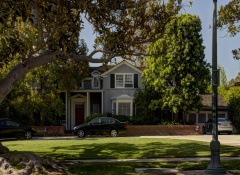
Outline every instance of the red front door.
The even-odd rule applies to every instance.
[[[75,125],[83,124],[84,122],[84,104],[76,104],[75,107]]]

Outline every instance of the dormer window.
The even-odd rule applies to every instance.
[[[96,70],[91,73],[92,77],[92,89],[99,89],[100,87],[100,75],[101,75],[99,71]]]
[[[92,81],[92,85],[93,89],[96,88],[100,88],[100,81],[99,77],[93,77]]]
[[[116,88],[120,88],[133,87],[134,86],[133,75],[134,74],[116,74],[115,79],[115,84],[116,82],[115,86]]]

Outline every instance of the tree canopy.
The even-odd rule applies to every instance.
[[[219,11],[218,13],[219,17],[218,22],[218,26],[222,29],[226,29],[230,36],[236,36],[240,31],[240,22],[239,24],[240,16],[240,1],[238,0],[232,0],[225,6],[221,6]],[[240,48],[237,48],[232,51],[233,54],[235,59],[240,59]]]
[[[152,107],[160,108],[158,107],[169,109],[175,112],[181,111],[198,110],[201,108],[201,98],[200,93],[204,93],[210,82],[210,65],[205,60],[203,41],[201,33],[201,21],[196,15],[185,14],[187,15],[179,15],[171,20],[166,26],[163,37],[151,45],[149,47],[149,52],[152,56],[149,57],[147,61],[147,68],[143,74],[146,86],[152,88],[160,94],[163,98],[156,100],[152,100]]]
[[[36,0],[32,1],[26,0],[21,0],[17,1],[11,0],[6,0],[1,2],[0,11],[0,68],[3,69],[10,64],[14,66],[1,78],[0,85],[0,103],[12,89],[12,87],[30,71],[35,68],[57,60],[65,62],[69,59],[77,61],[84,61],[94,63],[107,63],[113,58],[119,56],[129,59],[143,58],[146,55],[145,50],[147,43],[152,42],[162,37],[165,26],[179,11],[182,7],[181,0],[170,0],[166,2],[162,0],[121,0],[123,1],[114,0],[110,1],[106,0],[101,1],[95,0]],[[94,46],[95,50],[87,54],[87,47],[83,40],[81,40],[82,34],[81,32],[84,28],[84,18],[92,25],[93,31],[97,36]],[[101,58],[95,57],[95,54],[100,52],[104,54]]]

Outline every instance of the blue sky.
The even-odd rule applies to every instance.
[[[240,67],[240,61],[236,60],[233,59],[233,54],[232,56],[231,50],[235,49],[239,47],[240,35],[239,35],[235,37],[230,37],[226,36],[226,31],[222,31],[218,30],[218,35],[217,39],[218,45],[218,64],[224,67],[227,77],[228,81],[232,80],[231,79],[236,77],[239,71]],[[212,25],[213,13],[213,1],[211,0],[193,0],[193,4],[192,8],[190,8],[186,6],[184,11],[181,12],[195,14],[200,17],[200,18],[202,22],[202,34],[204,42],[203,44],[206,48],[205,49],[205,57],[207,61],[211,64],[212,62],[212,29],[208,26]],[[84,38],[88,46],[90,51],[92,51],[92,47],[95,36],[92,31],[90,26],[86,24],[85,25],[85,30],[81,34],[81,38]],[[220,5],[225,5],[231,0],[218,0],[217,4],[218,6],[218,11]],[[186,3],[189,0],[185,0]]]
[[[240,47],[239,43],[240,39],[240,34],[235,37],[230,37],[226,36],[226,31],[222,31],[218,30],[217,42],[218,44],[218,64],[224,67],[228,80],[229,81],[237,76],[240,66],[240,61],[236,60],[234,60],[231,51],[236,48]],[[212,63],[212,29],[208,27],[210,26],[208,25],[212,25],[213,13],[213,1],[211,0],[193,0],[193,5],[191,9],[187,7],[185,9],[187,13],[195,14],[200,17],[200,18],[202,22],[202,35],[204,40],[205,50],[205,57],[209,63]],[[220,5],[225,5],[231,0],[218,0],[217,3],[218,7],[218,11]]]

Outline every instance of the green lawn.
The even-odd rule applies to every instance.
[[[130,162],[126,163],[127,162],[115,163],[86,163],[74,164],[66,173],[66,174],[73,175],[88,175],[86,174],[93,175],[140,175],[136,173],[135,172],[135,168],[171,168],[181,170],[205,170],[209,164],[209,162],[207,161],[201,161],[197,162],[178,162],[162,163],[164,162],[158,163],[134,163]],[[239,169],[240,160],[239,162],[239,160],[235,161],[222,161],[221,163],[225,169],[230,170],[235,170]],[[175,175],[174,173],[170,174],[169,173],[161,174],[162,175]],[[144,174],[142,175],[146,175],[148,174]],[[240,174],[236,174],[234,175],[238,175]]]
[[[105,138],[97,138],[74,139],[56,140],[29,140],[13,141],[3,142],[3,145],[8,147],[12,151],[16,150],[19,151],[29,151],[33,152],[39,156],[50,157],[56,160],[69,159],[94,159],[98,158],[102,159],[113,158],[117,159],[126,158],[146,158],[177,157],[210,157],[210,148],[209,143],[205,142],[197,141],[181,140],[167,139],[145,138],[118,137],[114,138],[109,137]],[[221,149],[221,156],[240,156],[240,147],[223,146],[222,144]]]
[[[12,151],[16,150],[19,151],[30,151],[42,157],[49,157],[61,163],[65,160],[70,159],[105,159],[112,158],[116,159],[125,158],[127,159],[132,158],[154,158],[177,157],[210,157],[210,144],[206,142],[172,139],[143,138],[123,137],[118,137],[114,138],[110,137],[93,137],[91,138],[80,139],[44,140],[26,140],[2,142],[3,145],[8,147]],[[65,175],[83,175],[87,174],[96,175],[138,175],[135,172],[135,168],[145,168],[149,167],[156,168],[176,168],[182,170],[201,169],[205,170],[210,163],[207,161],[199,161],[195,162],[172,162],[150,163],[133,163],[129,162],[107,163],[79,163],[63,162],[68,167],[65,171]],[[240,156],[240,147],[236,147],[221,145],[220,157],[229,156]],[[227,169],[239,169],[240,160],[236,160],[232,161],[221,161],[222,165]]]

